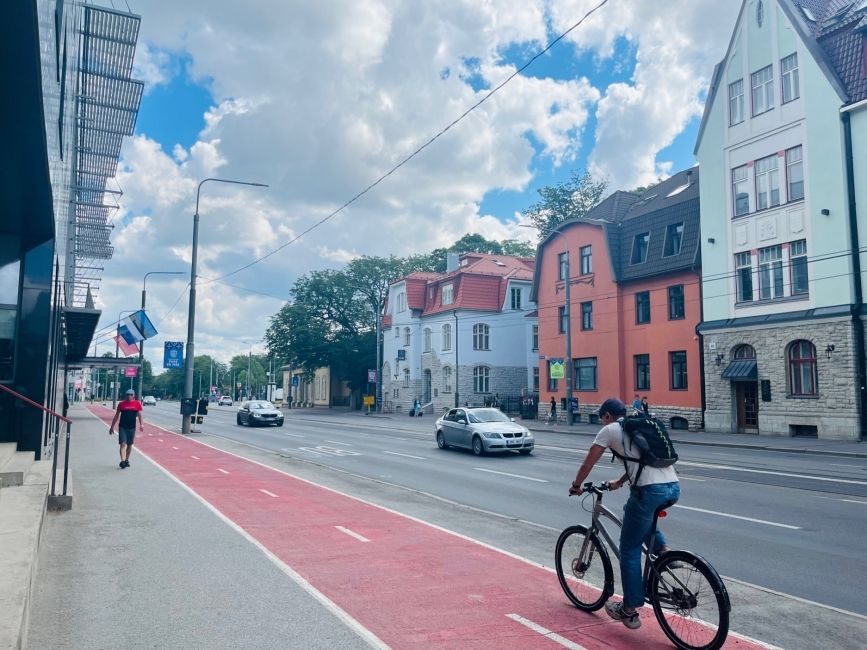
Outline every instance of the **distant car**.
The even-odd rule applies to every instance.
[[[219,401],[218,405],[222,406],[225,405],[231,406],[233,405],[233,401],[231,397],[226,395],[227,396],[222,396]]]
[[[142,401],[143,406],[144,405],[156,405],[157,401],[155,397],[153,396],[145,396]]]
[[[258,426],[275,426],[282,427],[284,422],[284,414],[274,406],[271,402],[263,400],[251,400],[242,402],[237,414],[236,421],[237,425]]]
[[[497,408],[459,408],[451,410],[435,422],[436,441],[440,449],[446,449],[452,446],[470,449],[478,456],[491,452],[509,451],[514,450],[518,451],[523,455],[529,455],[533,450],[535,441],[532,433],[525,427],[516,423]]]

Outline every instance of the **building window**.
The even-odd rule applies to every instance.
[[[395,338],[398,339],[400,338],[401,327],[395,327]]]
[[[592,246],[588,245],[580,248],[580,253],[581,275],[592,274]]]
[[[513,287],[511,290],[511,310],[520,310],[522,307],[522,289]]]
[[[732,186],[734,210],[734,216],[739,216],[748,213],[750,208],[749,198],[748,169],[746,165],[732,169]]]
[[[755,116],[770,110],[774,107],[774,98],[773,73],[772,66],[769,65],[751,75],[752,95],[752,115]]]
[[[540,374],[539,367],[535,366],[533,369],[533,382],[532,389],[534,393],[538,393],[540,386]]]
[[[410,328],[406,327],[405,329],[404,327],[404,346],[409,346],[410,344]]]
[[[669,320],[679,320],[685,318],[685,306],[684,285],[681,284],[668,287]]]
[[[558,307],[558,314],[559,334],[565,334],[568,328],[568,321],[567,314],[565,305]]]
[[[597,390],[597,357],[590,357],[575,359],[575,370],[576,380],[575,384],[577,390]]]
[[[760,299],[765,300],[783,297],[783,278],[782,247],[779,245],[759,249],[759,285]]]
[[[475,324],[473,327],[473,350],[489,350],[489,326],[485,324]]]
[[[650,292],[648,291],[637,292],[635,296],[636,324],[642,324],[649,323],[651,319],[650,306]]]
[[[646,261],[650,233],[648,232],[638,234],[634,237],[630,264],[638,264]]]
[[[443,351],[451,351],[451,326],[448,324],[444,324],[442,328],[442,347]]]
[[[593,330],[593,307],[592,302],[581,302],[581,309],[582,319],[581,328],[583,330]]]
[[[782,103],[786,103],[794,100],[800,97],[799,84],[797,53],[794,53],[781,60],[782,94]]]
[[[424,353],[431,353],[431,330],[428,328],[424,328]]]
[[[403,372],[404,384],[403,384],[406,388],[410,387],[410,373],[409,369],[404,369]]]
[[[664,256],[666,257],[679,254],[681,250],[684,226],[683,223],[669,224],[666,229],[664,251]]]
[[[791,289],[791,295],[808,293],[808,269],[807,250],[806,239],[792,242],[790,246]]]
[[[688,390],[687,367],[687,353],[684,351],[669,352],[671,375],[671,390]]]
[[[635,390],[650,390],[650,355],[647,354],[634,355],[635,373]]]
[[[792,342],[788,351],[790,395],[795,396],[817,396],[817,364],[815,347],[811,342],[804,340]]]
[[[474,369],[474,393],[490,393],[490,388],[489,384],[490,380],[490,368],[483,366],[476,366]]]
[[[733,355],[733,359],[756,359],[755,349],[750,345],[746,344],[742,344],[735,348]]]
[[[729,99],[730,121],[731,126],[738,124],[744,121],[744,91],[743,78],[729,84]]]
[[[532,351],[538,351],[539,347],[539,329],[538,325],[532,325]]]
[[[406,297],[405,293],[399,293],[397,297],[397,311],[402,312],[406,311]]]
[[[449,305],[453,303],[453,284],[447,284],[442,286],[442,305]]]
[[[558,264],[559,268],[558,277],[559,280],[565,280],[567,272],[568,262],[568,254],[569,253],[566,252],[558,254]]]
[[[780,188],[778,166],[778,157],[777,154],[760,159],[755,162],[755,175],[757,206],[757,211],[780,204]]]
[[[801,145],[787,150],[785,153],[786,161],[787,195],[787,201],[793,201],[804,198],[804,183],[803,170],[802,149]]]
[[[445,366],[443,369],[443,390],[445,393],[449,393],[453,392],[452,383],[452,377],[453,375],[451,366]]]
[[[751,254],[748,250],[747,252],[739,253],[735,255],[737,292],[737,301],[742,302],[753,301],[753,286],[751,258]]]

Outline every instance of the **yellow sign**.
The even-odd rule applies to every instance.
[[[375,402],[375,397],[373,396],[363,396],[363,405],[366,406],[373,406]]]
[[[550,360],[549,363],[549,379],[561,379],[565,378],[565,372],[564,365],[562,360]]]

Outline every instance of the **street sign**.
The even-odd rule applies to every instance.
[[[183,368],[184,343],[180,342],[166,341],[164,345],[164,357],[163,368]]]
[[[377,371],[374,369],[368,369],[368,380],[367,378],[368,383],[377,383]]]
[[[132,366],[130,367],[126,367],[124,370],[124,376],[129,378],[130,377],[136,377],[138,373],[138,367],[136,366]]]
[[[549,379],[561,379],[565,378],[565,371],[564,364],[562,359],[551,359],[549,362]]]
[[[300,380],[298,375],[294,375],[291,380],[292,386],[298,386]],[[240,388],[240,383],[239,386]]]
[[[363,396],[363,405],[366,406],[373,406],[375,402],[375,397],[373,396],[369,396],[365,395],[367,396]]]

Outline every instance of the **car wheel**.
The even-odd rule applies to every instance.
[[[278,427],[283,427],[284,422],[279,422],[275,425]]]
[[[531,454],[532,453],[532,449],[522,449],[518,452],[522,455],[526,456]]]
[[[437,444],[440,449],[448,449],[449,445],[445,441],[443,432],[441,431],[437,431],[436,438]]]
[[[240,415],[237,415],[236,418],[236,424],[241,427],[242,423]]]
[[[472,442],[472,447],[473,453],[477,456],[482,456],[484,453],[484,447],[481,438],[478,436],[474,436]]]

